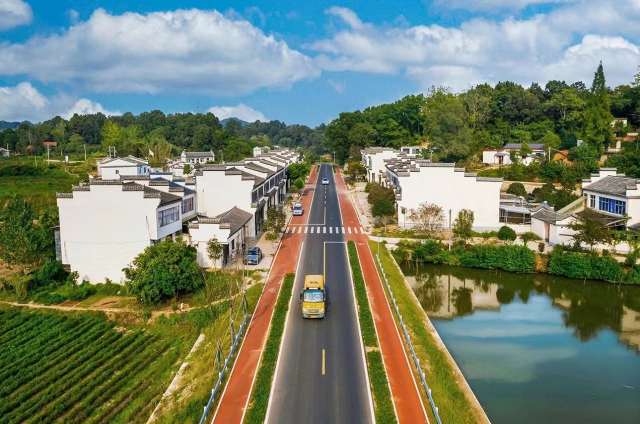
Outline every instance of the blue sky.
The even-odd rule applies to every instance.
[[[552,79],[590,82],[597,64],[602,59],[610,86],[630,82],[640,61],[640,0],[420,0],[408,1],[369,0],[345,1],[194,1],[144,0],[135,2],[98,0],[74,1],[0,0],[0,119],[37,121],[60,115],[101,111],[107,113],[140,112],[159,108],[167,113],[210,110],[222,118],[232,115],[245,119],[274,119],[313,126],[330,121],[342,111],[361,109],[427,90],[431,85],[446,85],[458,92],[478,83],[511,80],[527,85]]]

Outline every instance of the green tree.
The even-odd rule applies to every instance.
[[[197,253],[195,248],[187,245],[184,241],[174,242],[170,239],[146,248],[143,253],[139,254],[128,267],[123,269],[130,292],[136,296],[141,303],[150,304],[176,297],[180,294],[192,292],[202,287],[204,283],[200,274],[197,262]]]
[[[355,162],[350,162],[347,169],[347,173],[352,176],[353,179],[357,179],[356,178],[361,175],[364,175],[367,171],[366,167],[360,162],[357,162],[353,161]]]
[[[457,217],[453,224],[452,231],[454,235],[465,242],[473,236],[474,212],[470,210],[466,209],[461,209],[458,213]]]
[[[585,140],[598,155],[602,155],[605,149],[613,139],[613,129],[611,125],[613,121],[613,117],[611,113],[611,102],[606,83],[602,62],[600,62],[594,77],[588,100],[587,107],[584,114],[585,125]]]
[[[303,179],[301,178],[297,178],[293,183],[293,184],[298,190],[302,190],[304,187],[305,183]]]
[[[519,182],[515,182],[510,184],[507,190],[507,194],[512,194],[518,196],[525,197],[527,196],[527,192],[524,185]]]
[[[248,142],[244,140],[238,139],[233,139],[228,142],[227,146],[223,149],[225,161],[231,161],[229,162],[239,161],[247,157],[252,156],[252,149]],[[231,120],[226,123],[232,122],[236,120]]]
[[[508,242],[512,242],[516,240],[517,236],[515,230],[507,226],[502,226],[499,230],[497,235],[499,240],[500,240]]]
[[[387,220],[391,217],[395,215],[396,210],[394,204],[391,200],[384,198],[376,199],[372,206],[371,212],[372,216],[380,218],[383,224],[386,227]]]
[[[41,230],[34,222],[36,216],[30,205],[17,195],[10,201],[8,206],[4,212],[4,219],[2,225],[0,225],[0,258],[7,263],[11,265],[22,265],[25,272],[32,266],[38,264],[43,258],[41,250],[43,246],[43,234]]]
[[[376,130],[372,126],[367,123],[357,123],[354,127],[350,129],[347,136],[350,143],[351,144],[360,148],[368,147],[374,144],[377,138],[378,134]]]
[[[207,254],[213,265],[213,269],[217,269],[218,263],[222,257],[223,253],[223,248],[222,244],[218,241],[217,237],[214,237],[207,242]]]
[[[547,152],[549,148],[558,150],[560,148],[562,141],[559,136],[554,133],[548,130],[543,137],[538,142],[543,144],[545,149]],[[553,158],[553,150],[551,153]]]
[[[377,184],[370,186],[368,195],[367,200],[370,205],[374,204],[381,199],[385,199],[389,200],[392,204],[395,203],[395,199],[396,197],[394,192],[392,189],[383,187]]]
[[[167,159],[171,158],[172,146],[168,143],[163,135],[158,133],[152,134],[149,140],[149,144],[148,148],[149,152],[149,162],[150,166],[155,167],[164,167]]]
[[[610,231],[606,225],[606,219],[599,213],[588,208],[581,212],[575,215],[575,220],[569,224],[569,228],[576,233],[572,236],[575,242],[581,245],[588,245],[592,254],[594,251],[594,246],[598,244],[609,244],[612,236]]]
[[[183,168],[183,174],[186,175],[190,174],[191,172],[191,168],[190,164],[185,164]]]
[[[520,157],[524,159],[533,153],[533,151],[527,142],[525,141],[526,142],[522,142],[521,147],[519,151]]]
[[[267,210],[267,218],[263,225],[263,229],[267,232],[266,237],[268,241],[276,242],[278,238],[282,232],[286,224],[286,213],[281,209],[276,207],[272,207]]]

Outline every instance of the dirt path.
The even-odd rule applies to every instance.
[[[243,418],[256,376],[262,353],[269,329],[277,297],[285,274],[295,272],[296,262],[304,234],[293,234],[285,233],[279,251],[274,260],[271,271],[262,295],[259,300],[236,360],[216,411],[213,417],[213,423],[240,424]],[[313,192],[317,179],[316,167],[313,167],[307,186],[301,200],[305,211],[309,211]],[[293,217],[289,225],[300,225],[306,223],[307,215]],[[207,423],[212,418],[208,416]]]
[[[367,293],[370,303],[384,363],[399,423],[429,423],[428,418],[416,380],[393,316],[369,248],[367,242],[369,238],[366,234],[349,234],[346,239],[355,241],[367,289]],[[344,227],[361,225],[343,178],[336,178],[343,223]]]

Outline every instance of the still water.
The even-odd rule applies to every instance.
[[[421,303],[491,420],[493,424],[530,423],[627,423],[640,424],[640,287],[614,286],[606,283],[574,280],[546,275],[521,274],[433,265],[403,266],[403,270]]]

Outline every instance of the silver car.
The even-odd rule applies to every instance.
[[[322,185],[329,185],[329,182],[328,177],[327,179],[326,177],[322,179]]]
[[[304,211],[304,210],[301,203],[295,203],[293,207],[293,215],[295,216],[299,216],[303,215]]]

